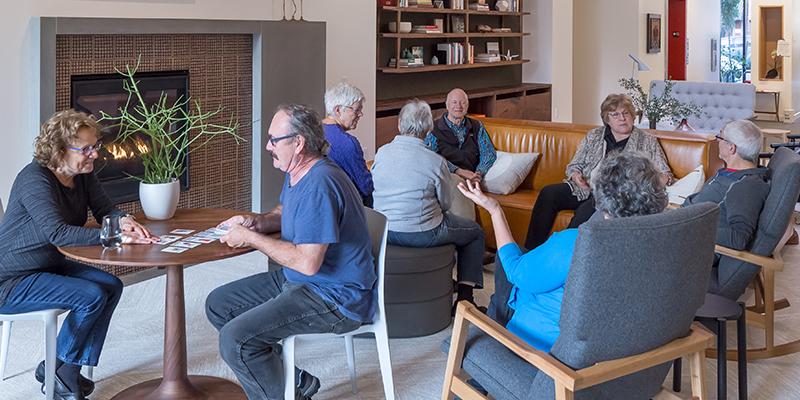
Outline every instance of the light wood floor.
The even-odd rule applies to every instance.
[[[127,286],[113,319],[99,367],[95,371],[97,389],[91,400],[106,400],[130,385],[160,376],[163,326],[163,300],[164,276]],[[207,321],[203,311],[204,301],[210,290],[226,282],[263,271],[266,264],[264,258],[254,253],[234,259],[200,265],[186,270],[186,299],[189,373],[235,378],[219,357],[216,333]],[[297,363],[321,378],[322,389],[315,399],[383,399],[383,392],[374,341],[370,339],[355,339],[359,393],[351,394],[342,340],[297,343]],[[428,337],[390,340],[393,370],[398,400],[430,400],[439,399],[446,359],[440,348],[442,341],[450,335],[450,328]],[[41,323],[21,322],[14,326],[6,380],[0,382],[0,400],[27,400],[43,398],[33,377],[33,369],[42,357]],[[800,355],[795,354],[774,359],[750,362],[748,367],[749,399],[800,399]],[[777,276],[777,295],[788,299],[794,306],[779,312],[777,322],[779,341],[800,338],[800,246],[788,246],[785,252],[787,270]],[[716,398],[716,361],[709,359],[707,381],[710,398]],[[730,362],[728,366],[728,398],[737,396],[736,363]],[[488,304],[488,296],[492,289],[492,275],[486,273],[487,288],[476,294],[479,304]],[[688,371],[684,372],[682,397],[688,398]],[[755,344],[760,337],[757,329],[748,329],[749,340]],[[729,347],[735,346],[735,335],[731,333]]]

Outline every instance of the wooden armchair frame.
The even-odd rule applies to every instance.
[[[571,400],[574,396],[574,392],[661,364],[669,362],[685,355],[689,355],[692,391],[695,399],[706,400],[705,379],[705,362],[703,353],[714,340],[714,335],[697,322],[693,323],[688,336],[676,339],[669,343],[647,352],[623,358],[601,362],[581,370],[574,370],[548,354],[533,348],[467,302],[459,302],[457,309],[445,375],[442,399],[452,400],[454,395],[466,400],[488,399],[465,382],[461,375],[461,367],[465,349],[468,327],[472,324],[495,339],[554,380],[556,400]],[[674,398],[673,394],[665,389],[656,398]]]
[[[715,252],[735,259],[758,265],[761,269],[753,283],[755,294],[754,304],[747,307],[747,324],[755,326],[765,330],[765,346],[758,348],[748,348],[747,353],[748,360],[755,360],[776,357],[793,353],[800,351],[800,339],[775,346],[775,331],[774,322],[775,312],[791,306],[787,299],[775,300],[775,273],[783,270],[785,264],[781,255],[782,250],[794,229],[791,217],[785,233],[779,242],[771,257],[757,255],[747,251],[735,250],[716,244]],[[737,351],[731,350],[726,353],[727,360],[737,360]],[[709,357],[716,357],[716,350],[709,350],[707,353]]]

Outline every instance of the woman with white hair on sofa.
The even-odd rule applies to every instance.
[[[348,132],[357,128],[358,123],[363,113],[363,105],[365,98],[363,92],[356,87],[343,81],[328,89],[325,94],[324,99],[326,111],[326,117],[322,120],[325,137],[330,146],[327,156],[339,166],[347,175],[359,191],[365,206],[372,207],[373,182],[371,174],[366,165],[362,148],[357,138]]]

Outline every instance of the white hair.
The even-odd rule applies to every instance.
[[[726,123],[722,129],[721,134],[724,139],[737,146],[737,153],[743,160],[758,164],[758,157],[762,147],[763,138],[763,134],[760,128],[752,122],[748,120],[736,120]]]
[[[324,96],[326,115],[331,116],[334,114],[336,107],[345,107],[352,106],[356,103],[364,101],[365,97],[361,90],[345,81],[342,81],[327,90]]]
[[[414,99],[405,104],[400,111],[398,121],[398,129],[400,134],[414,137],[423,138],[433,129],[433,124],[431,108],[425,101]]]

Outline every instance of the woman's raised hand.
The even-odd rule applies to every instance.
[[[481,189],[479,183],[476,183],[470,180],[466,180],[465,182],[460,182],[457,186],[460,192],[476,204],[490,212],[496,209],[499,209],[499,204],[497,200],[484,194]]]

